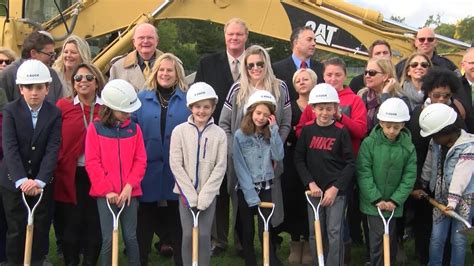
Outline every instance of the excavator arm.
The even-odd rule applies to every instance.
[[[16,4],[11,10],[9,21],[4,22],[4,29],[9,29],[2,37],[2,44],[18,50],[25,35],[38,26],[56,36],[63,36],[68,33],[63,25],[69,25],[68,30],[81,37],[89,38],[103,35],[120,30],[119,36],[96,56],[94,63],[102,69],[106,69],[108,64],[113,57],[125,53],[131,49],[132,27],[138,23],[151,22],[167,19],[193,19],[211,21],[223,24],[232,17],[239,17],[246,21],[250,31],[282,40],[288,40],[293,28],[301,26],[310,26],[315,32],[318,49],[360,59],[367,59],[367,48],[375,39],[385,39],[391,44],[395,62],[409,55],[413,50],[413,38],[417,30],[386,19],[377,11],[358,7],[342,1],[334,0],[178,0],[137,0],[133,1],[123,0],[85,0],[74,2],[60,14],[43,23],[36,25],[30,23],[26,26],[23,17],[17,19],[19,10],[18,6],[24,3],[20,0],[11,0],[9,5]],[[440,43],[462,50],[470,46],[468,44],[441,36],[437,36]],[[461,54],[451,57],[456,64],[460,62]]]

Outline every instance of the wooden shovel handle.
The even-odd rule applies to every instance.
[[[24,257],[24,265],[30,266],[31,264],[32,245],[33,237],[33,233],[34,229],[33,225],[27,225],[26,230],[25,246]]]
[[[114,230],[113,229],[112,238],[112,266],[118,266],[118,254],[119,254],[118,250],[119,242],[119,233],[118,229]]]

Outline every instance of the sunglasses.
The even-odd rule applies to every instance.
[[[413,62],[408,65],[412,68],[414,68],[418,67],[419,64],[421,67],[426,69],[426,68],[430,67],[430,64],[427,62],[420,62],[422,63],[417,62]]]
[[[88,82],[89,80],[89,82],[94,80],[95,78],[95,76],[91,74],[79,75],[81,74],[76,74],[73,78],[75,82],[79,82],[83,80],[83,77],[85,77]]]
[[[38,52],[48,56],[52,58],[55,58],[56,57],[56,53],[55,52],[51,52],[49,53],[42,51],[40,51]]]
[[[8,65],[12,62],[11,61],[7,59],[7,60],[0,59],[0,65],[4,64]]]
[[[381,72],[379,72],[375,70],[365,70],[364,73],[365,77],[366,76],[368,75],[372,77],[376,75],[377,74],[384,74]]]
[[[260,69],[264,67],[264,62],[262,61],[258,61],[260,62],[246,64],[248,65],[246,66],[248,70],[252,70],[254,67],[258,69]]]
[[[435,39],[434,37],[430,37],[424,38],[426,37],[421,37],[417,39],[419,40],[418,41],[422,43],[424,43],[426,41],[430,43],[434,41]]]
[[[451,98],[452,94],[450,93],[431,93],[431,96],[436,99],[440,98],[442,97],[446,99],[447,98]]]

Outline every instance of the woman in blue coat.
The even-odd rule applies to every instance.
[[[133,114],[132,119],[138,123],[142,129],[147,155],[147,169],[141,185],[143,193],[138,210],[137,235],[140,252],[141,265],[148,265],[148,256],[150,252],[153,235],[157,228],[159,233],[170,233],[169,239],[173,249],[175,265],[182,265],[181,254],[181,231],[178,207],[178,196],[172,192],[175,181],[169,165],[169,159],[170,139],[172,131],[176,126],[186,121],[190,113],[186,105],[186,92],[187,86],[184,79],[184,70],[181,60],[171,53],[166,53],[157,58],[149,78],[145,84],[146,88],[139,93],[139,98],[143,106]],[[161,239],[164,236],[160,234]]]

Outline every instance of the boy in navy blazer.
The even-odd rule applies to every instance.
[[[52,188],[53,172],[56,166],[58,151],[60,146],[61,124],[61,114],[59,108],[44,100],[48,92],[51,76],[47,66],[37,60],[28,60],[19,67],[16,81],[22,97],[6,105],[3,111],[3,121],[2,138],[4,157],[0,164],[0,191],[3,200],[8,229],[7,234],[7,247],[6,252],[8,265],[23,265],[25,235],[27,220],[27,211],[22,199],[23,192],[30,206],[34,205],[38,199],[39,193],[43,193],[42,199],[34,213],[34,230],[31,265],[42,265],[44,258],[42,243],[47,243],[49,236],[50,214],[47,212],[51,209],[52,201]]]

